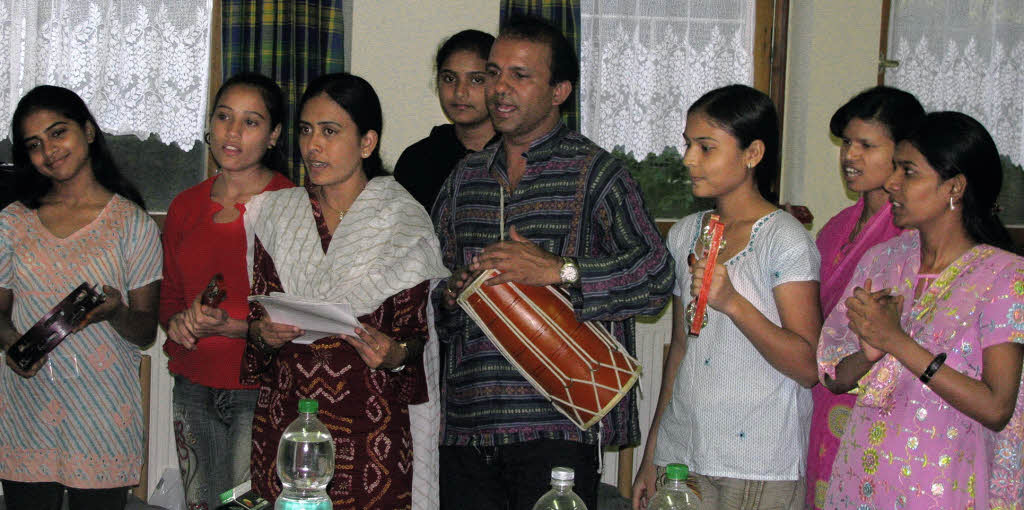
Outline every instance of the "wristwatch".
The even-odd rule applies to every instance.
[[[579,268],[576,259],[571,257],[562,257],[562,261],[563,263],[559,271],[560,281],[562,285],[570,286],[574,286],[578,284],[580,280]]]
[[[408,340],[404,340],[400,341],[395,341],[399,347],[403,352],[403,361],[407,361],[409,354]],[[406,365],[404,363],[397,367],[388,370],[394,373],[400,372],[404,369]]]

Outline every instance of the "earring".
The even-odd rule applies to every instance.
[[[274,148],[274,144],[268,144],[267,148],[268,150],[272,150]]]
[[[955,211],[955,209],[954,200],[952,196],[950,196],[949,201],[949,210],[951,211]]]

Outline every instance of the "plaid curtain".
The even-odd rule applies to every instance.
[[[533,15],[546,19],[556,27],[560,27],[563,33],[574,46],[578,58],[580,54],[580,37],[581,17],[579,0],[501,0],[501,25],[515,15]],[[578,89],[579,83],[575,83],[570,105],[562,105],[562,116],[568,127],[578,131],[580,126],[579,113],[579,97]]]
[[[222,0],[222,15],[223,71],[225,79],[240,72],[259,72],[277,81],[284,93],[287,105],[284,128],[279,140],[287,161],[286,173],[296,183],[304,183],[305,172],[298,151],[295,136],[295,128],[298,116],[297,104],[308,83],[322,74],[344,71],[342,0]]]

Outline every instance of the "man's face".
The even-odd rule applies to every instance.
[[[547,44],[515,39],[499,38],[492,47],[487,65],[488,79],[486,90],[488,110],[496,130],[517,143],[529,143],[551,130],[558,121],[559,107],[572,89],[568,81],[551,86],[551,50]]]

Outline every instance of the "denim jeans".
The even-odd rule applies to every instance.
[[[250,478],[252,434],[252,422],[259,390],[229,390],[212,388],[193,383],[181,376],[176,375],[173,391],[174,430],[180,471],[185,491],[185,497],[188,510],[207,510],[219,506],[219,494],[240,484]]]

